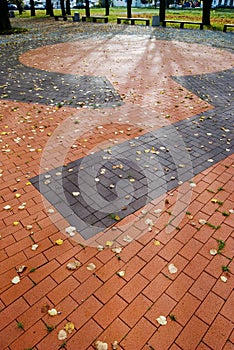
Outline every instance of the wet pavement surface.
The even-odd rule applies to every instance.
[[[0,180],[1,200],[0,280],[1,284],[0,303],[0,343],[2,349],[13,350],[29,349],[42,350],[72,349],[87,350],[95,349],[97,339],[110,345],[116,340],[123,350],[230,349],[234,348],[233,313],[233,234],[234,214],[233,177],[234,173],[233,148],[233,33],[123,25],[56,22],[50,19],[31,21],[14,19],[15,24],[29,28],[29,33],[0,38],[1,61],[0,80],[0,110],[1,140]],[[52,318],[47,311],[56,308],[59,313]],[[63,340],[57,338],[60,330],[66,330]],[[72,271],[66,264],[79,261]],[[165,316],[167,323],[163,324],[161,316]]]

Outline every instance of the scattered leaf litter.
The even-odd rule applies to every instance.
[[[49,310],[48,309],[48,313],[50,316],[54,316],[58,315],[58,311],[54,308],[53,308]]]
[[[176,266],[172,263],[170,265],[169,263],[168,269],[171,274],[173,274],[177,273],[178,270]]]
[[[76,227],[70,226],[66,228],[65,231],[67,233],[71,236],[69,237],[73,237],[76,233]]]
[[[125,275],[125,271],[123,270],[118,272],[117,271],[117,275],[121,277],[124,277]]]
[[[74,270],[81,266],[81,263],[78,261],[76,260],[72,262],[69,262],[66,266],[67,269],[70,270]]]
[[[62,245],[63,244],[63,240],[61,239],[57,239],[55,242],[56,245]]]
[[[96,265],[94,263],[90,263],[89,265],[88,263],[87,270],[92,271],[95,269],[96,269]]]
[[[227,277],[222,275],[220,278],[222,282],[226,283],[228,279],[227,278]]]
[[[156,318],[157,322],[161,325],[166,325],[167,323],[166,317],[164,316],[158,316],[160,317]]]
[[[214,256],[215,255],[218,253],[217,250],[212,248],[211,250],[210,248],[210,254]]]
[[[99,341],[96,341],[95,345],[95,349],[98,350],[108,350],[108,344],[98,340]]]
[[[65,331],[69,334],[71,334],[75,328],[75,325],[71,322],[67,322],[64,327]]]
[[[60,330],[58,333],[58,340],[65,340],[67,337],[67,332],[64,330]]]
[[[18,276],[16,276],[10,281],[14,284],[18,284],[20,281],[20,277]]]

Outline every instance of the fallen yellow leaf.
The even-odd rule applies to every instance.
[[[106,241],[105,245],[108,247],[111,247],[113,245],[113,241]]]
[[[62,245],[63,244],[63,240],[61,239],[59,239],[54,242],[58,245]]]
[[[71,334],[74,329],[75,329],[75,325],[71,322],[69,322],[65,324],[64,328],[66,332],[70,334],[70,332]]]

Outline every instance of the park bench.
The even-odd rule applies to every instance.
[[[105,23],[108,23],[108,17],[106,16],[92,16],[88,17],[86,16],[82,16],[82,22],[85,22],[87,19],[95,23],[99,20],[104,20]]]
[[[74,22],[74,16],[70,15],[64,15],[66,16],[59,15],[58,16],[54,16],[54,17],[56,21],[60,20],[67,21],[69,19],[73,20]]]
[[[199,25],[200,26],[200,30],[204,29],[203,28],[203,23],[201,22],[184,21],[180,20],[164,20],[162,24],[164,28],[165,26],[166,28],[166,23],[178,23],[180,24],[180,28],[183,29],[185,24]]]
[[[234,28],[234,24],[225,24],[223,28],[223,32],[226,32],[228,27],[230,27]]]
[[[121,21],[130,21],[131,25],[134,25],[136,21],[140,21],[145,22],[145,25],[148,26],[149,26],[150,22],[150,20],[146,18],[139,18],[133,17],[129,18],[125,17],[118,17],[117,20],[117,24],[121,24]]]

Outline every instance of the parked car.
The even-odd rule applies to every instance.
[[[35,2],[35,7],[34,5],[35,9],[41,9],[42,10],[46,8],[44,4],[40,2]]]
[[[9,3],[8,6],[8,10],[17,10],[17,6],[14,4]]]
[[[73,5],[73,9],[84,9],[85,7],[86,6],[82,3],[80,3],[78,4],[74,6]]]

